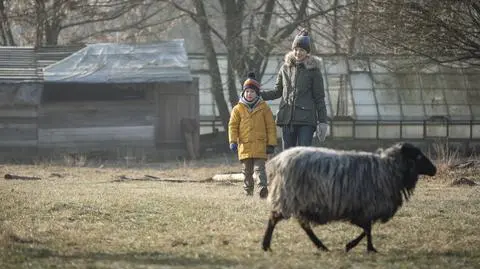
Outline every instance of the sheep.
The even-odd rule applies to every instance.
[[[294,217],[318,249],[328,252],[328,249],[313,232],[311,225],[321,225],[335,221],[345,221],[364,229],[360,235],[345,245],[346,252],[351,251],[366,235],[368,252],[377,252],[372,243],[371,229],[376,220],[385,223],[391,219],[402,205],[404,198],[407,202],[414,191],[419,175],[435,176],[437,167],[423,154],[420,149],[409,143],[397,143],[388,148],[374,152],[352,151],[345,151],[314,147],[293,147],[282,152],[267,162],[266,167],[267,177],[270,183],[270,192],[267,199],[271,206],[271,211],[262,244],[262,249],[266,251],[270,250],[271,239],[275,226],[279,221]]]

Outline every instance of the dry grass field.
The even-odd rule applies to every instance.
[[[451,181],[462,177],[477,179],[480,168],[443,169],[435,178],[421,178],[412,199],[404,205],[389,223],[375,225],[373,229],[373,242],[379,253],[366,254],[366,239],[349,253],[344,253],[344,245],[361,232],[358,228],[344,223],[334,223],[314,227],[315,232],[331,251],[325,253],[317,250],[293,219],[279,223],[273,236],[271,253],[264,253],[260,246],[268,215],[267,201],[243,195],[241,182],[208,180],[213,174],[238,171],[241,165],[232,158],[220,158],[215,160],[199,161],[192,163],[177,163],[128,166],[90,165],[79,167],[44,162],[34,165],[0,165],[0,268],[395,268],[480,268],[480,186],[450,186]],[[40,177],[41,180],[3,179],[4,174]]]

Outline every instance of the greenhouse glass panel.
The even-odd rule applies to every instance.
[[[350,75],[351,83],[353,89],[372,89],[372,81],[370,75],[367,73],[355,73]]]
[[[425,112],[427,117],[438,116],[448,116],[447,108],[446,105],[425,105]]]
[[[480,76],[477,74],[479,73],[466,73],[465,75],[467,82],[467,87],[470,88],[477,88],[477,90],[480,86]]]
[[[328,91],[326,91],[324,100],[326,104],[330,104],[331,103],[330,98],[330,92]]]
[[[466,90],[453,90],[447,89],[449,90],[445,90],[445,96],[447,104],[451,104],[460,105],[468,104],[468,95]]]
[[[395,74],[400,85],[400,88],[405,89],[422,89],[421,84],[417,74],[415,73],[408,73],[406,74]]]
[[[199,89],[201,91],[206,90],[204,91],[209,91],[211,87],[211,79],[209,75],[205,75],[202,74],[198,75],[198,79]]]
[[[352,138],[353,136],[353,123],[351,122],[342,122],[336,121],[332,123],[332,135],[336,137],[347,137]]]
[[[443,90],[436,90],[424,89],[422,92],[422,94],[425,105],[434,105],[445,104],[445,99]]]
[[[356,113],[356,118],[359,119],[367,119],[374,120],[378,119],[378,116],[377,109],[376,105],[355,105]]]
[[[397,88],[401,87],[400,83],[397,77],[392,73],[374,73],[373,76],[373,84],[374,88],[379,89],[388,89]]]
[[[355,72],[368,72],[369,70],[369,65],[368,60],[356,59],[349,59],[348,62],[349,66],[349,70]]]
[[[333,115],[338,116],[352,116],[354,115],[352,102],[353,101],[349,100],[351,95],[347,91],[347,98],[344,98],[342,102],[338,99],[338,91],[330,91],[331,103]]]
[[[212,105],[204,105],[200,104],[199,107],[201,117],[202,116],[214,116],[214,110]]]
[[[346,61],[345,57],[330,57],[327,59],[323,59],[323,61],[325,65],[326,73],[329,74],[348,74],[347,70]]]
[[[326,84],[329,90],[338,90],[342,88],[342,89],[346,87],[346,75],[328,75],[327,78]]]
[[[338,90],[329,90],[329,96],[330,102],[328,103],[332,104],[332,108],[335,116],[336,113],[336,111],[338,100]]]
[[[427,124],[426,129],[426,136],[429,137],[446,137],[447,135],[447,125],[445,124]]]
[[[354,103],[357,104],[373,104],[377,103],[375,101],[374,95],[372,90],[354,90],[353,93],[354,99]]]
[[[417,66],[420,73],[430,74],[434,73],[438,74],[440,71],[439,66],[437,64],[431,63],[433,64],[421,64]]]
[[[400,109],[400,105],[378,105],[379,115],[380,115],[380,119],[385,120],[401,120],[402,118],[401,110]]]
[[[473,125],[472,126],[472,138],[478,138],[476,139],[480,138],[480,124],[475,124]]]
[[[341,92],[334,90],[330,90],[329,92],[331,100],[331,105],[335,116],[353,116],[354,114],[353,106],[353,102],[350,91],[341,91],[342,95],[340,99],[339,98],[339,93]]]
[[[420,90],[400,89],[398,90],[400,97],[402,105],[403,104],[423,104],[423,102],[422,95]]]
[[[476,90],[468,90],[467,92],[468,100],[469,104],[473,104],[480,105],[480,89]],[[480,88],[480,85],[479,86]]]
[[[473,118],[478,120],[479,118],[480,120],[480,106],[478,105],[472,105],[470,106],[472,115]]]
[[[444,87],[448,89],[453,89],[462,90],[466,89],[465,82],[465,76],[462,74],[443,74],[444,79],[445,83]]]
[[[471,115],[470,108],[468,105],[450,105],[448,106],[449,112],[449,116],[450,114],[451,119],[471,119]]]
[[[470,128],[471,128],[470,124],[456,124],[452,125],[449,125],[449,137],[452,138],[470,138]]]
[[[199,104],[202,105],[212,105],[214,102],[211,93],[208,91],[200,91],[199,96]]]
[[[402,127],[402,138],[407,138],[411,139],[418,138],[424,138],[424,127],[422,123],[420,122],[417,124],[403,124]]]
[[[370,68],[371,66],[371,71],[374,73],[385,73],[389,72],[389,65],[388,60],[375,59],[371,59]]]
[[[441,65],[438,66],[438,69],[440,73],[447,74],[458,75],[458,74],[462,75],[463,73],[461,68],[462,66],[462,64],[458,65],[453,65],[449,66]]]
[[[284,56],[277,55],[275,56],[270,56],[266,67],[264,72],[264,76],[266,74],[276,74],[284,62]]]
[[[384,124],[380,123],[379,125],[378,136],[381,139],[396,139],[400,138],[401,130],[401,126],[398,124],[394,125],[390,124]]]
[[[261,89],[264,90],[273,90],[275,87],[276,79],[276,75],[274,76],[266,76],[264,75],[262,80],[261,83]]]
[[[376,97],[377,102],[380,104],[400,104],[399,97],[397,90],[380,90],[376,89],[375,91]]]
[[[365,138],[376,139],[377,137],[377,125],[375,124],[357,124],[355,127],[355,138]]]
[[[445,82],[442,76],[443,75],[436,73],[438,74],[421,74],[419,75],[424,89],[440,89],[445,88]]]
[[[402,111],[404,119],[423,119],[425,118],[424,107],[423,105],[402,105]]]
[[[332,108],[331,104],[326,104],[327,114],[328,117],[330,118],[334,117],[332,116],[335,115],[335,114]]]

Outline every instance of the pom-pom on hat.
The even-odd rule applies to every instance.
[[[292,50],[297,47],[299,47],[310,53],[310,38],[306,29],[302,29],[299,34],[297,34],[292,44]]]
[[[260,83],[255,79],[256,77],[254,72],[249,72],[248,75],[248,77],[243,84],[242,97],[244,93],[244,91],[248,88],[250,88],[253,89],[256,93],[258,96],[260,92]]]

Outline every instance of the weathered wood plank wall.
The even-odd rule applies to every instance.
[[[37,114],[38,116],[37,108],[33,106],[14,106],[10,107],[0,107],[0,147],[36,147],[37,143]]]
[[[154,103],[143,100],[133,100],[129,101],[93,101],[71,102],[62,102],[42,104],[39,111],[39,128],[43,129],[97,127],[120,126],[136,126],[153,125],[153,118],[155,110]]]
[[[158,89],[155,92],[156,108],[154,124],[155,132],[155,144],[157,149],[174,148],[185,148],[185,143],[181,128],[181,120],[184,118],[195,119],[199,123],[198,92],[198,83],[195,79],[193,83],[187,83],[189,82],[170,84],[160,84]]]
[[[41,106],[39,113],[38,128],[38,147],[43,149],[48,148],[69,148],[81,150],[95,150],[105,148],[113,148],[117,146],[148,147],[154,147],[153,131],[154,103],[144,100],[133,100],[129,101],[73,102],[48,103]]]

